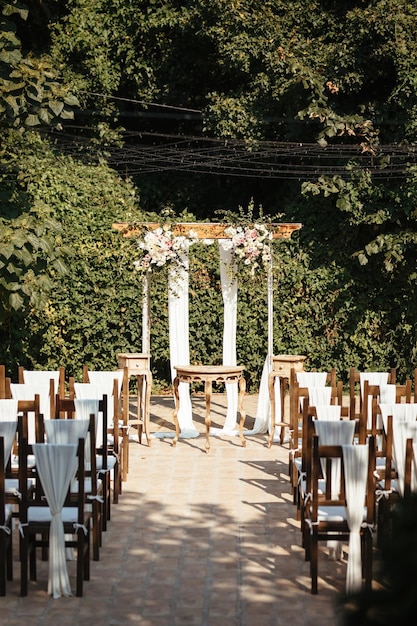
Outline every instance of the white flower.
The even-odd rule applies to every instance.
[[[134,261],[135,268],[139,271],[151,271],[152,266],[162,267],[169,262],[175,261],[181,264],[180,252],[187,252],[190,246],[198,240],[198,236],[194,231],[190,231],[189,237],[181,236],[175,236],[173,232],[168,224],[164,224],[163,226],[156,229],[147,231],[142,240],[138,241],[138,246],[142,253],[141,259]]]

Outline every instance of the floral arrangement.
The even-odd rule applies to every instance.
[[[191,230],[188,237],[174,235],[169,223],[164,225],[153,230],[148,230],[142,239],[138,241],[138,246],[142,252],[142,257],[138,260],[134,261],[134,265],[137,270],[143,272],[151,272],[154,267],[160,268],[175,261],[178,265],[182,265],[181,253],[188,252],[190,246],[199,241],[196,233]]]
[[[269,242],[272,240],[272,234],[264,224],[255,224],[248,227],[238,226],[231,226],[225,229],[225,234],[228,238],[223,244],[224,249],[233,250],[239,265],[239,261],[249,268],[252,276],[260,269],[266,270],[269,266],[271,259],[271,247]]]

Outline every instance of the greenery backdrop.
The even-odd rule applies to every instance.
[[[141,310],[139,278],[133,269],[134,244],[111,230],[113,221],[154,220],[167,205],[186,219],[216,220],[216,210],[235,212],[253,202],[282,221],[302,222],[304,228],[289,242],[280,242],[275,253],[274,351],[307,354],[309,368],[336,368],[345,381],[350,366],[361,369],[397,367],[400,381],[416,368],[416,170],[415,166],[417,58],[414,53],[417,5],[401,0],[296,0],[290,3],[279,0],[52,0],[48,2],[0,0],[2,15],[0,39],[0,359],[14,379],[18,363],[27,367],[64,367],[79,378],[83,366],[114,368],[117,352],[141,350]],[[221,362],[222,308],[217,255],[214,246],[193,253],[190,292],[190,330],[193,362]],[[247,367],[249,390],[256,391],[266,349],[266,281],[242,281],[239,296],[238,360]],[[261,161],[268,171],[239,175],[225,161],[221,169],[185,171],[181,167],[181,145],[191,146],[191,138],[245,153],[244,163]],[[166,283],[161,275],[152,281],[151,353],[156,389],[169,387]],[[139,155],[148,154],[152,147],[153,161],[137,161]],[[174,161],[167,161],[167,145],[175,152]]]

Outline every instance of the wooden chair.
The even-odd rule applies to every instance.
[[[13,580],[13,555],[12,526],[12,521],[13,505],[7,502],[6,496],[5,479],[5,471],[8,464],[8,458],[11,448],[6,442],[6,436],[0,435],[0,596],[6,596],[6,580],[10,581]]]
[[[60,397],[65,397],[65,368],[61,367],[56,370],[28,370],[21,366],[18,366],[18,383],[23,384],[32,385],[46,388],[49,387],[48,398],[48,407],[46,410],[46,400],[41,397],[42,413],[46,419],[54,415],[54,409],[55,395],[59,394]]]
[[[107,390],[101,386],[90,383],[73,383],[75,399],[96,399],[102,401],[106,398],[105,407],[105,412],[100,410],[103,418],[99,423],[97,429],[97,471],[107,474],[106,481],[110,494],[110,475],[113,474],[113,502],[117,505],[119,496],[122,491],[122,476],[121,471],[123,451],[120,449],[121,437],[119,433],[119,422],[117,418],[112,420],[112,424],[109,425],[110,421],[108,415],[108,405],[112,405],[111,415],[117,414],[117,409],[119,402],[117,391],[118,385],[117,380],[113,380],[111,394],[103,393]],[[107,519],[110,519],[110,496],[106,508],[108,515]]]
[[[47,502],[44,496],[49,493],[44,480],[55,481],[55,476],[53,471],[40,477],[41,469],[38,458],[35,471],[36,483],[34,499],[27,498],[25,465],[29,452],[36,452],[40,448],[49,448],[49,452],[54,452],[56,460],[61,457],[63,448],[68,450],[71,446],[62,446],[50,444],[34,444],[35,450],[24,439],[20,444],[21,509],[20,532],[21,596],[26,596],[28,592],[28,562],[30,579],[36,581],[36,548],[41,547],[49,548],[50,569],[54,565],[51,561],[54,557],[49,546],[52,518],[50,509],[52,505],[51,501]],[[76,465],[79,490],[76,507],[73,501],[70,486],[72,476],[71,465],[68,465],[67,484],[67,493],[62,511],[63,530],[66,535],[75,535],[77,539],[65,540],[65,546],[75,548],[77,552],[77,572],[76,595],[83,596],[83,581],[89,579],[90,567],[90,525],[91,513],[87,512],[84,490],[85,478],[84,474],[85,468],[84,451],[85,441],[80,439],[77,446],[74,446],[78,460]],[[54,595],[71,595],[71,589],[68,593],[69,584],[62,583],[65,587],[64,591],[56,590],[57,580],[63,581],[65,572],[58,577],[55,571],[50,571],[48,586],[48,592]]]
[[[387,384],[396,384],[396,368],[392,368],[387,372],[360,372],[353,367],[349,370],[349,396],[350,418],[353,419],[360,419],[362,411],[363,400],[361,390],[361,373],[363,378],[369,375],[368,380],[369,384],[374,385]],[[378,373],[385,378],[384,382],[381,382],[382,378],[379,380]]]
[[[126,402],[126,392],[129,388],[128,368],[126,367],[113,371],[109,371],[89,370],[87,366],[83,367],[83,382],[98,385],[102,394],[107,393],[109,405],[108,420],[108,425],[109,431],[114,430],[115,443],[120,462],[121,473],[120,474],[120,483],[118,487],[118,495],[122,490],[122,481],[127,480],[129,460],[129,425],[128,398]]]
[[[384,406],[384,427],[386,440],[385,449],[386,460],[384,471],[378,470],[378,478],[376,494],[378,503],[377,544],[380,548],[387,541],[389,541],[391,534],[391,515],[392,509],[401,497],[403,497],[407,482],[407,470],[405,469],[409,460],[405,458],[407,433],[403,432],[403,441],[397,441],[397,448],[400,455],[398,458],[394,453],[394,428],[395,420],[402,420],[402,416],[400,415],[401,407],[396,406],[392,406],[390,413],[386,414]],[[417,415],[416,405],[410,402],[406,408]],[[411,428],[417,430],[417,423],[415,418],[411,418]],[[404,446],[404,450],[400,449]]]
[[[309,527],[310,532],[306,535],[307,548],[310,561],[311,591],[315,595],[318,591],[318,571],[319,541],[350,541],[351,533],[349,526],[350,488],[348,478],[349,473],[344,451],[348,447],[349,451],[367,448],[367,460],[363,478],[364,484],[364,501],[358,504],[364,507],[361,515],[362,525],[359,530],[362,546],[362,577],[365,582],[365,588],[370,591],[372,579],[372,532],[375,522],[374,447],[374,440],[371,436],[367,447],[359,444],[349,446],[320,446],[318,437],[314,436],[312,446],[311,498],[306,509],[306,523]],[[334,484],[335,476],[331,469],[331,464],[337,459],[340,464],[339,479],[336,485]],[[324,462],[326,467],[326,482],[324,496],[320,491],[320,481],[322,477],[322,466]],[[348,562],[348,577],[350,575]]]
[[[297,493],[302,461],[302,449],[303,433],[302,429],[303,419],[303,404],[304,398],[309,398],[309,388],[300,385],[297,379],[298,374],[303,374],[304,376],[321,374],[321,378],[331,390],[330,395],[330,403],[342,405],[343,386],[341,381],[336,382],[336,371],[334,367],[330,372],[323,373],[315,372],[296,372],[292,368],[290,380],[290,430],[289,453],[289,474],[290,478],[294,504],[297,504]]]
[[[5,399],[9,396],[6,395],[6,372],[5,367],[4,365],[0,365],[0,399]]]
[[[44,424],[45,434],[45,440],[49,443],[76,443],[83,432],[77,428],[78,424],[81,429],[85,428],[85,437],[86,441],[85,450],[85,480],[84,491],[86,500],[91,508],[92,518],[92,551],[95,562],[99,560],[99,550],[102,544],[102,533],[104,513],[104,490],[103,481],[97,477],[95,446],[90,443],[96,441],[95,415],[90,413],[88,420],[62,419],[47,420]],[[67,399],[58,399],[57,412],[75,414],[74,401]],[[74,481],[71,488],[71,492],[74,500],[78,497],[78,481]],[[83,423],[87,425],[86,429]]]
[[[305,524],[305,507],[311,495],[312,465],[312,440],[314,436],[319,436],[319,443],[322,445],[335,445],[350,444],[354,442],[355,428],[355,423],[348,419],[344,419],[342,413],[342,407],[335,405],[328,407],[313,407],[307,406],[307,399],[305,399],[303,410],[303,434],[302,457],[302,469],[299,484],[299,513],[296,517],[301,519],[301,527],[303,539],[303,547],[309,544],[305,540],[305,533],[309,531]],[[319,496],[325,493],[325,478],[319,480]],[[306,551],[306,560],[310,559]],[[329,415],[329,409],[331,409],[332,416]]]
[[[86,408],[85,402],[92,401],[96,401],[96,408],[94,411],[98,426],[95,430],[95,436],[93,440],[96,444],[90,449],[94,450],[95,456],[94,461],[97,473],[102,483],[102,488],[100,488],[100,494],[103,499],[101,522],[101,530],[107,531],[107,523],[111,517],[111,485],[110,474],[112,470],[114,474],[113,491],[117,486],[120,474],[118,458],[114,452],[113,448],[108,446],[107,429],[107,395],[100,399],[96,398],[56,398],[56,416],[60,414],[69,419],[73,419],[77,412],[77,404],[79,408],[79,417],[89,418],[91,408]],[[77,387],[81,396],[82,394],[80,390],[86,391],[87,396],[89,395],[83,386]],[[97,559],[97,552],[95,552],[95,559]]]

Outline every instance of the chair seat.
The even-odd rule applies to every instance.
[[[376,471],[381,470],[385,471],[386,465],[386,457],[376,457]]]
[[[108,455],[107,460],[107,470],[113,470],[116,465],[117,461],[116,457],[112,455]],[[99,454],[96,458],[96,465],[97,471],[102,471],[103,469],[103,457]]]
[[[347,522],[347,510],[345,506],[324,506],[318,506],[318,513],[317,517],[319,522]],[[367,510],[364,506],[363,513],[363,520],[365,521],[367,517]]]
[[[5,507],[5,524],[7,525],[10,521],[12,517],[13,513],[13,505],[11,504],[6,504]]]
[[[17,455],[12,455],[11,460],[11,468],[17,470],[19,467],[19,459]],[[27,465],[28,469],[33,469],[35,466],[35,459],[34,455],[30,454],[29,456],[28,454]]]
[[[391,478],[391,487],[390,492],[397,493],[399,488],[397,479],[393,478],[392,480]],[[379,490],[385,492],[385,480],[379,480],[377,486],[377,490]]]
[[[51,522],[52,516],[49,506],[30,506],[28,509],[28,523],[38,523],[43,524]],[[78,519],[78,507],[64,507],[62,510],[62,519],[65,524],[77,523]]]
[[[299,472],[300,470],[301,472],[302,462],[302,458],[300,457],[294,457],[293,461],[295,466]]]
[[[84,491],[87,495],[92,493],[92,486],[91,477],[86,477],[84,481]],[[71,493],[73,494],[77,494],[79,490],[79,485],[77,480],[74,480],[71,485]],[[97,479],[97,485],[96,490],[99,495],[102,491],[103,484],[101,479]]]
[[[300,482],[300,492],[303,498],[306,496],[306,489],[307,481],[303,478]],[[324,479],[320,479],[318,485],[318,491],[319,495],[324,495],[325,491],[325,485],[326,487],[325,481]]]

